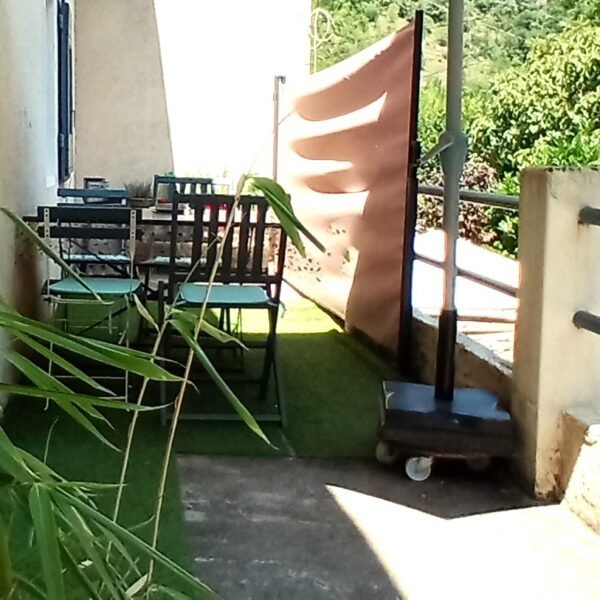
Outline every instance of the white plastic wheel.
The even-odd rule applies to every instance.
[[[420,482],[428,479],[431,473],[433,461],[433,457],[418,456],[420,457],[412,457],[406,460],[405,467],[405,471],[407,475],[411,480]]]
[[[384,441],[379,441],[376,447],[375,455],[378,462],[384,465],[390,465],[394,464],[397,460],[399,456],[399,451],[392,443]]]
[[[490,467],[491,463],[491,458],[484,456],[482,457],[467,458],[466,462],[470,470],[476,473],[481,473],[485,471]]]

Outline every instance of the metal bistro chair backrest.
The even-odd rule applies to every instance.
[[[168,199],[175,193],[183,194],[187,193],[192,194],[201,194],[214,193],[213,178],[193,177],[181,177],[169,175],[155,175],[153,183],[153,196],[154,204],[157,205],[159,199],[158,196],[160,186],[168,186]],[[167,200],[167,198],[162,198],[162,200]]]
[[[76,204],[57,206],[38,206],[38,232],[45,240],[58,242],[59,250],[62,259],[69,264],[107,267],[123,276],[131,276],[136,242],[142,237],[141,210],[118,206],[96,206]]]
[[[169,266],[169,300],[173,300],[176,286],[187,278],[192,282],[208,282],[219,253],[219,245],[223,244],[221,259],[216,270],[215,283],[224,284],[251,284],[264,286],[271,300],[279,301],[285,258],[286,234],[270,209],[265,198],[261,196],[242,196],[236,206],[230,231],[225,240],[225,229],[235,203],[235,197],[231,195],[203,194],[173,194],[172,201]],[[180,230],[192,226],[191,259],[189,266],[183,267],[177,259],[178,248],[181,240]],[[191,221],[182,221],[178,208],[180,204],[189,205],[192,213]]]

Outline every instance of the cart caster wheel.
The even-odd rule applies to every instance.
[[[467,465],[469,469],[473,472],[477,473],[481,473],[485,471],[490,467],[491,463],[491,457],[477,457],[475,458],[470,458],[466,460]]]
[[[432,457],[418,456],[420,457],[412,457],[406,460],[405,465],[405,470],[406,474],[411,480],[419,482],[424,481],[429,478],[432,469],[433,459]]]
[[[399,456],[399,452],[396,446],[395,446],[389,442],[383,441],[379,441],[376,447],[375,455],[378,462],[384,465],[390,465],[394,464],[397,460]]]

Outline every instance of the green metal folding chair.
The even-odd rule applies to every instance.
[[[208,311],[219,312],[219,324],[230,333],[244,337],[242,315],[247,310],[263,310],[268,314],[268,331],[264,337],[243,339],[244,344],[253,351],[263,352],[263,360],[258,377],[245,373],[234,381],[256,385],[257,391],[252,397],[239,399],[258,401],[259,410],[253,412],[256,420],[285,422],[285,408],[277,362],[276,335],[287,238],[281,225],[270,212],[266,199],[261,196],[242,196],[237,203],[232,195],[184,194],[174,193],[172,197],[169,268],[166,300],[168,304],[182,310],[198,311],[205,304]],[[191,265],[184,269],[178,258],[181,223],[178,217],[181,204],[189,206],[193,216],[193,232],[191,244]],[[182,418],[203,419],[228,419],[237,417],[228,412],[215,411],[211,413],[186,411]],[[271,387],[274,387],[276,411],[269,413],[261,411]],[[233,328],[231,314],[238,312],[238,331]],[[213,287],[208,284],[214,271]],[[226,227],[230,220],[232,226],[227,234]],[[205,337],[204,342],[211,346],[210,339]],[[240,360],[242,372],[246,366]],[[168,342],[166,348],[172,348]]]
[[[51,304],[54,323],[70,333],[129,345],[139,332],[141,321],[134,305],[136,294],[141,301],[144,297],[142,283],[136,275],[134,262],[136,241],[141,237],[139,210],[112,206],[63,205],[38,207],[38,231],[48,245],[53,246],[64,262],[73,267],[78,274],[79,279],[61,269],[60,277],[49,276],[44,287],[44,296]],[[107,375],[101,374],[98,379],[123,379],[126,397],[129,386],[128,374],[125,370],[122,376]],[[52,267],[48,264],[48,273],[52,273]],[[67,374],[55,375],[68,378]]]

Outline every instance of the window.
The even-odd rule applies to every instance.
[[[58,49],[58,175],[60,183],[69,178],[73,170],[72,150],[73,126],[73,83],[72,60],[71,28],[70,19],[71,14],[69,3],[65,0],[59,0],[57,5]]]

